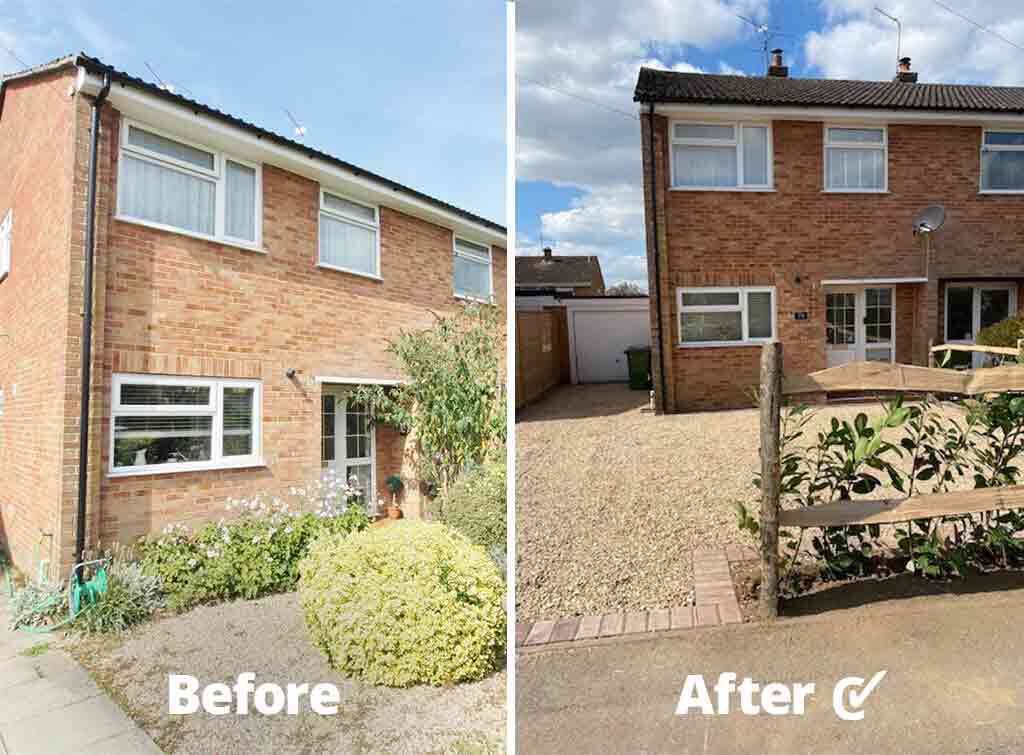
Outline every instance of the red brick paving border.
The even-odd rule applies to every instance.
[[[516,625],[516,647],[532,647],[608,637],[624,636],[663,631],[741,623],[742,617],[731,578],[730,562],[758,559],[757,553],[752,547],[736,544],[730,544],[723,547],[699,549],[693,552],[695,605],[642,611],[621,612],[572,618],[556,621],[521,622]]]

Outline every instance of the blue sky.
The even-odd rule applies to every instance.
[[[639,121],[611,110],[635,112],[632,91],[640,65],[710,73],[762,75],[765,69],[759,34],[736,16],[743,15],[787,33],[771,40],[771,47],[783,47],[791,76],[884,80],[895,74],[896,26],[873,10],[876,4],[903,22],[902,53],[911,56],[922,81],[1024,85],[1024,53],[950,13],[935,0],[589,0],[519,0],[517,14],[517,74],[519,78],[517,114],[517,247],[519,253],[538,254],[543,243],[564,254],[594,254],[600,257],[607,283],[631,280],[647,289],[641,180]],[[1024,45],[1024,6],[1015,0],[944,0],[948,7]],[[551,91],[542,85],[552,86],[572,96]],[[604,107],[589,104],[581,99],[597,101]]]
[[[146,63],[182,93],[291,137],[293,128],[282,109],[289,109],[307,129],[305,143],[503,224],[505,220],[505,8],[502,0],[434,0],[425,3],[400,0],[346,0],[342,2],[195,2],[68,2],[64,0],[0,0],[0,42],[32,65],[81,49],[139,77],[153,80]],[[0,48],[0,74],[23,67]]]

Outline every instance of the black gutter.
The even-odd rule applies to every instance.
[[[109,73],[104,78],[103,86],[92,102],[87,204],[85,223],[85,255],[84,274],[81,376],[81,401],[79,441],[78,498],[76,525],[75,564],[81,563],[84,554],[86,530],[86,508],[88,491],[89,429],[90,413],[93,310],[93,265],[95,241],[95,226],[99,135],[101,110],[111,86]]]
[[[655,105],[652,101],[649,105],[649,150],[652,214],[651,218],[654,248],[654,297],[657,322],[657,333],[661,395],[661,407],[663,412],[667,412],[667,387],[665,373],[664,342],[662,330],[663,324],[661,313],[660,266],[660,247],[658,233],[657,208],[657,183],[654,120]]]

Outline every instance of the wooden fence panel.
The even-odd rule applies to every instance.
[[[567,320],[565,308],[552,308],[541,311],[516,311],[516,410],[535,401],[552,388],[560,384],[570,382]]]
[[[897,364],[869,362],[857,362],[784,379],[783,393],[787,395],[806,393],[900,391],[918,393],[943,393],[969,395],[1008,391],[1024,391],[1024,367],[1016,365],[964,371]]]

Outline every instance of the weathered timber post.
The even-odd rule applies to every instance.
[[[929,339],[928,344],[928,367],[932,368],[936,367],[936,361],[935,354],[932,350],[934,343],[934,339]]]
[[[778,564],[779,542],[778,514],[779,510],[781,463],[780,458],[780,439],[783,351],[781,343],[775,342],[763,345],[761,360],[760,395],[761,512],[760,517],[761,559],[760,614],[763,619],[775,619],[778,613]]]

